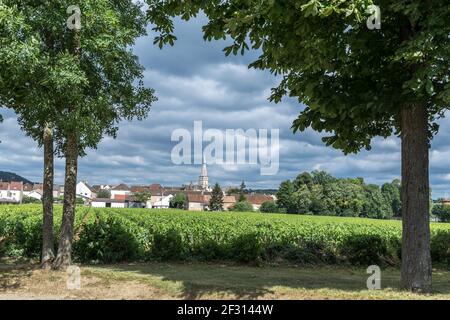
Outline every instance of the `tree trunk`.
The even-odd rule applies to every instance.
[[[402,166],[402,229],[402,256],[401,283],[403,288],[414,292],[427,293],[432,290],[432,272],[430,250],[429,198],[429,149],[428,126],[428,116],[426,108],[420,104],[413,104],[402,107],[401,114]]]
[[[66,156],[65,179],[64,193],[63,214],[60,236],[58,248],[58,253],[53,266],[54,269],[60,269],[71,265],[72,261],[71,257],[72,251],[74,224],[76,197],[77,166],[78,156],[78,142],[76,133],[74,132],[68,134],[65,156]]]
[[[43,238],[41,267],[45,269],[49,269],[54,259],[54,250],[53,227],[53,194],[54,172],[54,161],[53,138],[52,128],[47,124],[44,129],[43,137],[44,151],[44,166],[43,189],[43,231],[42,229]]]

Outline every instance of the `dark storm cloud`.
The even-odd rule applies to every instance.
[[[203,42],[201,31],[203,17],[188,23],[178,21],[175,29],[178,39],[174,47],[167,47],[162,50],[152,45],[153,34],[149,31],[149,36],[138,40],[135,50],[145,68],[145,84],[155,88],[159,100],[152,108],[149,118],[141,122],[125,122],[121,124],[117,140],[105,138],[96,150],[89,150],[87,156],[80,160],[79,173],[80,180],[87,180],[91,183],[108,183],[113,184],[123,182],[133,184],[161,183],[165,185],[178,185],[196,181],[199,173],[199,165],[174,165],[171,160],[171,151],[177,142],[171,142],[171,135],[174,129],[184,128],[192,132],[194,121],[202,121],[204,130],[209,128],[226,129],[280,129],[280,162],[279,173],[274,176],[261,176],[259,165],[212,165],[208,167],[211,183],[218,182],[222,185],[237,185],[244,179],[248,186],[256,188],[275,188],[281,181],[294,178],[301,171],[325,170],[339,177],[363,177],[367,182],[381,184],[400,176],[400,144],[398,138],[374,139],[372,151],[364,151],[357,155],[344,156],[342,152],[325,146],[320,139],[327,134],[319,134],[311,130],[294,135],[290,129],[292,122],[303,108],[295,99],[287,98],[277,105],[269,102],[270,90],[280,81],[267,72],[248,69],[247,65],[258,57],[257,52],[235,57],[224,57],[222,50],[227,41],[208,43]],[[0,170],[13,171],[35,181],[42,180],[42,153],[33,141],[20,132],[14,113],[3,108],[0,112],[6,120],[0,126]],[[442,118],[440,134],[433,140],[431,155],[431,178],[434,196],[446,196],[450,180],[450,147],[448,143],[450,135],[450,121]],[[63,160],[58,159],[56,163],[56,179],[59,184],[63,182]]]

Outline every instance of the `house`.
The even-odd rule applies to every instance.
[[[160,200],[155,202],[152,205],[151,203],[151,208],[160,209],[168,209],[170,206],[170,201],[174,196],[173,194],[169,194],[166,196],[161,196]]]
[[[223,210],[227,211],[228,210],[233,206],[236,202],[237,201],[235,196],[229,196],[225,195],[223,198]]]
[[[84,199],[91,199],[96,198],[97,195],[92,187],[88,185],[86,181],[80,181],[76,186],[76,193],[77,197],[80,197]]]
[[[110,191],[111,195],[111,199],[116,199],[117,196],[120,196],[131,195],[132,193],[130,189],[127,185],[123,184],[119,184],[111,189]]]
[[[136,200],[133,196],[127,195],[117,195],[116,194],[115,199],[105,198],[96,198],[91,201],[91,203],[92,207],[99,208],[142,208],[143,204],[139,201]]]
[[[186,209],[190,211],[203,211],[208,209],[209,207],[209,203],[211,196],[212,195],[200,193],[187,192],[187,198]]]
[[[16,204],[22,203],[23,197],[23,182],[0,182],[0,198],[2,201],[2,203],[18,203]]]
[[[269,201],[274,201],[274,199],[273,197],[269,195],[259,194],[249,194],[251,195],[246,195],[246,198],[249,203],[252,204],[254,210],[259,210],[262,204],[263,203]]]
[[[63,193],[61,193],[61,187],[58,185],[54,185],[53,188],[53,197],[56,198],[57,198],[63,195]]]
[[[118,200],[106,198],[96,198],[91,201],[91,206],[95,208],[126,208],[127,206],[126,202],[123,200]]]
[[[26,196],[32,198],[39,200],[42,200],[43,192],[40,190],[34,190],[32,191],[27,193]]]

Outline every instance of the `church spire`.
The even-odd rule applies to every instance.
[[[207,172],[206,159],[204,155],[203,158],[201,172],[199,178],[199,185],[203,190],[207,190],[209,188],[208,181],[208,174]]]

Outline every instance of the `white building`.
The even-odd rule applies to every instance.
[[[160,209],[168,209],[170,206],[170,201],[174,196],[171,194],[167,195],[169,196],[162,196],[160,200],[155,202],[150,206],[151,208]],[[147,205],[148,207],[148,202]]]
[[[92,187],[87,184],[88,183],[84,181],[80,181],[76,186],[76,193],[77,197],[80,197],[86,199],[92,199],[97,197],[95,196],[97,196]]]
[[[0,200],[2,200],[2,202],[21,203],[22,203],[23,197],[23,182],[0,182]]]
[[[92,207],[97,208],[126,208],[128,207],[128,203],[124,200],[119,200],[103,198],[101,199],[93,199],[91,203]]]
[[[111,195],[111,199],[125,199],[125,196],[128,196],[132,194],[130,189],[127,185],[123,184],[119,184],[110,190]]]
[[[42,200],[42,195],[43,195],[41,190],[32,190],[34,191],[26,192],[26,195],[24,191],[24,195],[29,196],[27,197],[33,198],[38,200]]]

